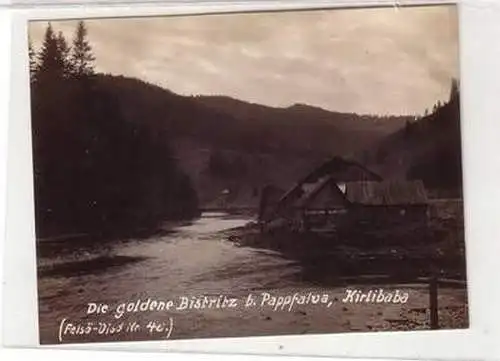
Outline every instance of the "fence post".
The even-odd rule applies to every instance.
[[[430,319],[430,325],[431,329],[439,329],[438,306],[438,284],[437,277],[433,274],[429,280],[429,297]]]

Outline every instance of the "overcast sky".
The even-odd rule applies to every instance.
[[[314,11],[120,19],[99,19],[86,21],[98,71],[140,78],[182,94],[210,94],[227,95],[248,101],[275,106],[287,106],[297,103],[305,103],[332,110],[384,114],[421,114],[438,100],[443,100],[448,97],[451,79],[458,76],[458,23],[456,6],[441,6],[428,7],[349,9]],[[37,22],[30,25],[30,36],[36,48],[40,45],[47,22]],[[74,21],[53,21],[53,27],[71,39],[76,25]]]

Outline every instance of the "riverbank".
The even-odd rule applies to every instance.
[[[463,211],[461,203],[454,200],[441,200],[430,205],[430,217],[427,227],[419,229],[401,227],[397,229],[376,229],[366,232],[355,229],[329,234],[317,232],[293,232],[285,228],[269,232],[262,232],[257,223],[250,223],[243,227],[226,232],[224,236],[238,246],[273,250],[280,253],[283,257],[296,261],[302,265],[310,279],[321,282],[330,277],[330,283],[339,281],[344,278],[371,277],[391,279],[397,282],[432,275],[466,281],[465,248],[463,218]]]
[[[363,234],[355,231],[341,235],[314,233],[298,233],[285,230],[263,233],[258,225],[252,224],[227,232],[226,237],[240,247],[247,247],[273,250],[288,259],[293,260],[301,267],[302,280],[338,292],[344,287],[395,287],[399,284],[408,287],[423,282],[414,295],[419,299],[421,306],[413,308],[402,308],[398,316],[388,320],[380,316],[380,310],[374,311],[373,305],[365,305],[357,311],[364,326],[358,327],[361,331],[385,329],[396,330],[429,328],[429,293],[427,279],[431,276],[443,281],[439,288],[439,303],[445,299],[444,294],[453,295],[452,302],[438,305],[439,322],[442,328],[468,327],[464,231],[461,205],[457,202],[441,201],[432,205],[428,227],[424,232],[411,234],[409,229],[397,235],[382,229],[378,234]],[[371,325],[365,321],[379,319],[379,323]],[[425,234],[427,237],[415,237],[416,234]]]

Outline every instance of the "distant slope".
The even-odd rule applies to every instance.
[[[305,105],[296,105],[286,108],[274,108],[245,102],[227,97],[209,97],[203,96],[189,97],[181,96],[159,87],[139,80],[120,76],[100,75],[97,80],[118,98],[122,106],[123,115],[132,121],[140,121],[148,123],[156,128],[165,129],[173,137],[191,137],[204,144],[238,150],[264,152],[299,153],[304,154],[315,153],[343,155],[351,153],[377,140],[403,126],[408,117],[374,117],[332,112]]]
[[[300,142],[301,146],[311,149],[321,149],[337,155],[344,155],[351,154],[359,149],[368,145],[401,128],[410,117],[397,116],[383,117],[364,115],[359,115],[352,113],[331,112],[324,109],[303,104],[297,104],[284,108],[277,108],[250,103],[224,96],[198,96],[197,100],[208,107],[231,115],[236,118],[252,124],[264,123],[265,127],[278,127],[280,135],[291,139],[295,142]]]
[[[234,204],[244,205],[250,203],[257,204],[260,189],[270,183],[284,189],[288,188],[316,166],[333,156],[346,156],[378,141],[403,125],[408,118],[402,117],[389,117],[383,118],[331,112],[306,105],[296,105],[286,108],[275,108],[246,102],[226,97],[197,96],[186,97],[136,79],[119,76],[99,75],[97,80],[102,88],[113,96],[120,105],[121,115],[129,124],[140,124],[156,136],[160,135],[168,138],[178,162],[194,182],[201,204],[213,204],[215,199],[219,199],[222,192],[230,191],[232,196],[225,196]]]
[[[365,163],[386,178],[397,178],[422,179],[427,187],[431,189],[450,192],[457,195],[461,195],[462,179],[462,162],[459,101],[459,96],[458,92],[451,97],[449,102],[436,108],[433,113],[413,123],[409,123],[402,129],[397,131],[386,138],[365,155]]]

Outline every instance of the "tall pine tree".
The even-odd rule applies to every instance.
[[[62,32],[60,30],[56,38],[57,43],[58,51],[61,57],[63,65],[63,75],[66,77],[70,77],[73,72],[73,68],[70,57],[70,50],[71,50]]]
[[[42,46],[38,56],[37,79],[38,81],[43,82],[50,80],[62,79],[64,77],[65,69],[65,64],[62,53],[60,52],[60,48],[58,44],[57,38],[54,33],[51,23],[49,23],[46,29]]]
[[[73,41],[72,52],[71,57],[71,61],[73,73],[76,77],[89,76],[94,74],[94,62],[95,58],[92,53],[92,49],[87,39],[87,29],[83,21],[80,21],[77,26],[77,27]]]

